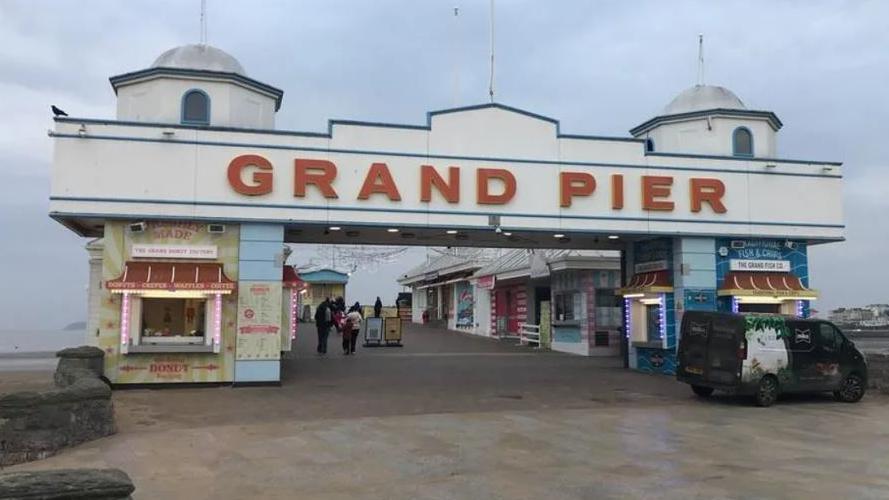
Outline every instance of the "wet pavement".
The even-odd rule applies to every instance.
[[[327,358],[314,356],[312,338],[301,338],[295,357],[285,362],[282,387],[116,391],[114,397],[121,433],[71,449],[44,461],[18,466],[11,470],[81,466],[111,466],[124,468],[137,484],[136,498],[590,498],[889,498],[889,397],[869,396],[858,405],[839,404],[824,396],[789,398],[768,409],[752,407],[747,400],[725,397],[697,400],[687,387],[666,377],[627,372],[614,360],[547,353],[450,332],[412,328],[406,333],[404,348],[361,349],[355,358],[339,355],[337,339],[333,337]]]

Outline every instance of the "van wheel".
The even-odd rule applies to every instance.
[[[691,385],[693,392],[698,396],[705,398],[711,396],[714,391],[713,387],[708,387],[697,385]]]
[[[866,389],[862,378],[856,374],[849,374],[843,381],[839,390],[833,392],[835,398],[839,401],[850,403],[854,403],[860,401],[864,395]]]
[[[778,382],[776,378],[772,376],[765,376],[760,381],[759,386],[755,395],[756,404],[761,407],[767,407],[772,405],[776,401],[779,391]]]

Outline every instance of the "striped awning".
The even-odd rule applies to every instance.
[[[236,283],[226,276],[221,263],[162,262],[150,261],[128,261],[125,265],[122,275],[116,279],[107,281],[104,286],[113,292],[168,291],[199,291],[217,293],[229,293],[236,289]]]
[[[283,268],[283,273],[282,284],[283,288],[295,288],[299,290],[307,287],[306,282],[301,279],[293,266],[284,265]]]
[[[728,273],[725,277],[722,284],[717,293],[721,296],[753,296],[779,298],[784,297],[807,298],[816,298],[818,295],[817,291],[807,288],[797,276],[791,273],[740,272],[733,271]]]
[[[661,270],[657,271],[645,272],[634,274],[627,286],[619,289],[617,294],[622,295],[656,293],[668,293],[673,291],[673,287],[667,270]]]

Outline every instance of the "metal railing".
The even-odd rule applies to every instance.
[[[529,345],[533,344],[539,349],[541,345],[540,332],[540,325],[523,323],[519,325],[519,345]]]

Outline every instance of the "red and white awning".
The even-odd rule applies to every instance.
[[[294,288],[298,290],[301,290],[307,287],[306,282],[301,279],[293,266],[284,265],[283,268],[283,273],[282,284],[283,288]]]
[[[805,298],[817,298],[818,292],[805,287],[800,278],[790,273],[739,272],[734,271],[727,273],[717,295],[724,296],[753,296],[778,298],[782,297]]]
[[[128,261],[124,267],[123,273],[118,279],[106,281],[105,287],[113,292],[180,291],[192,291],[214,293],[229,293],[236,289],[236,283],[226,276],[220,263],[163,262],[145,261]]]

